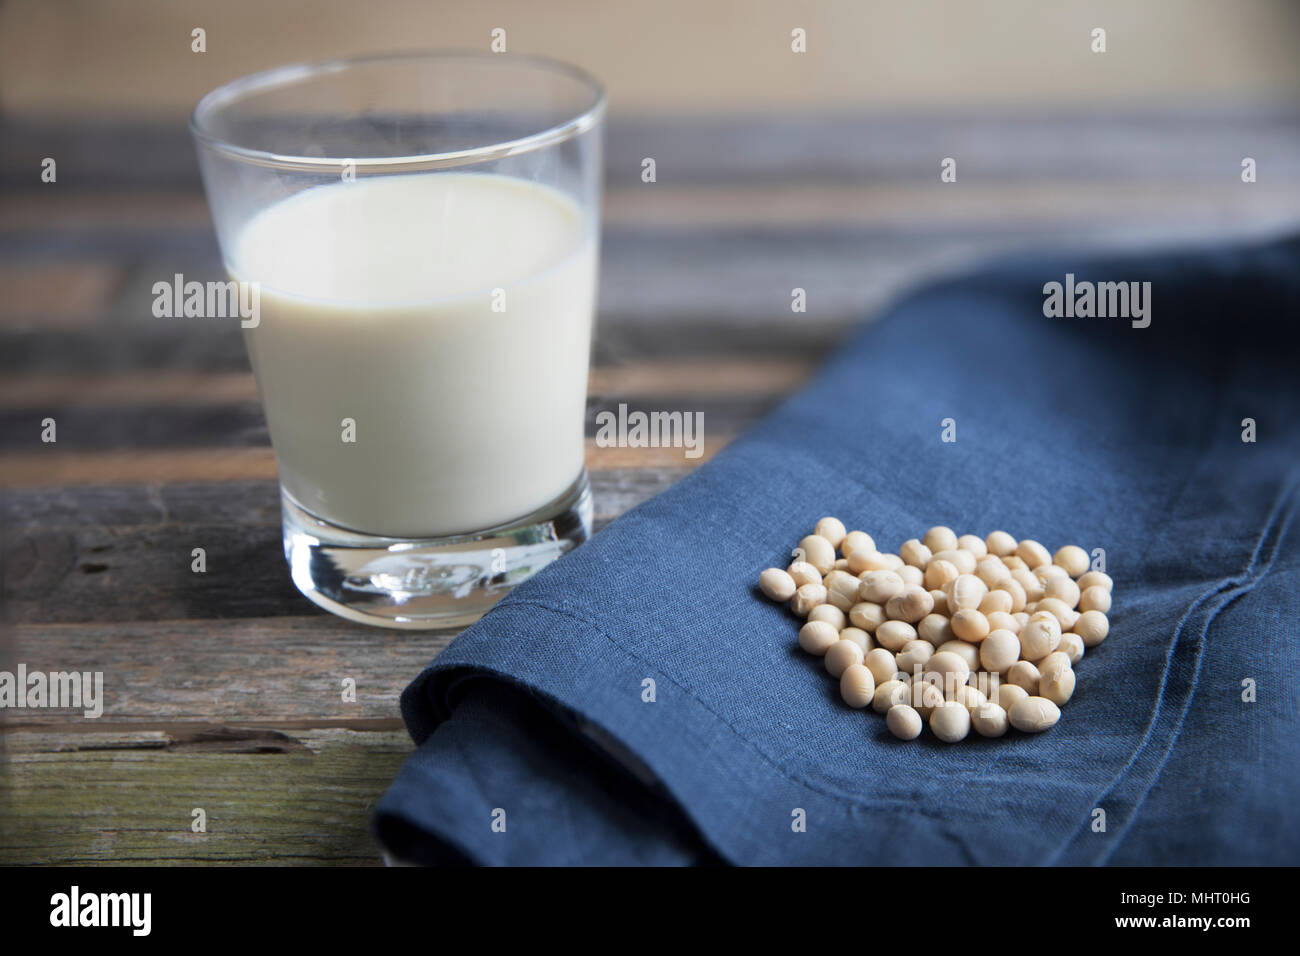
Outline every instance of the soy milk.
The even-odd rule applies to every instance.
[[[266,209],[249,221],[235,240],[228,268],[234,278],[261,283],[260,324],[244,331],[285,489],[307,510],[338,525],[365,533],[400,537],[437,536],[484,529],[521,517],[557,498],[579,477],[584,461],[583,421],[597,266],[595,231],[574,202],[550,187],[493,174],[435,173],[371,178],[308,189]],[[344,441],[350,419],[356,441]]]

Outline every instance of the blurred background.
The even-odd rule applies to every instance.
[[[68,661],[107,672],[110,744],[85,745],[88,724],[9,715],[20,733],[0,735],[12,779],[0,789],[0,818],[21,821],[3,844],[17,861],[208,859],[374,861],[364,808],[387,784],[409,744],[397,718],[396,694],[430,657],[429,638],[373,636],[317,612],[290,587],[281,559],[275,465],[237,325],[227,322],[169,324],[150,315],[154,281],[223,277],[185,121],[203,93],[242,74],[298,60],[409,48],[487,48],[500,27],[508,51],[569,59],[602,77],[610,91],[601,290],[589,414],[618,407],[704,411],[706,459],[796,387],[849,329],[919,283],[1000,256],[1053,249],[1128,248],[1279,236],[1300,222],[1300,5],[1290,0],[1013,0],[634,2],[455,0],[0,0],[0,484],[3,488],[5,658],[54,669]],[[598,525],[671,484],[696,465],[676,450],[598,448],[588,443]],[[189,839],[166,833],[155,810],[197,774],[212,815],[250,823]],[[360,703],[340,704],[318,690],[343,662],[360,663],[369,683]],[[198,540],[225,570],[197,586],[186,556]],[[44,419],[58,420],[58,444],[39,441]],[[806,290],[807,312],[791,312],[792,289]],[[956,182],[939,180],[944,159],[956,160]],[[656,160],[656,182],[641,181],[644,158]],[[1243,159],[1254,159],[1258,181],[1242,182]],[[57,180],[42,181],[44,159],[56,160]],[[1105,30],[1105,52],[1093,52],[1095,29]]]

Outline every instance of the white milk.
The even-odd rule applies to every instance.
[[[578,478],[584,463],[583,423],[596,278],[596,239],[576,204],[550,187],[493,174],[436,173],[375,178],[312,188],[270,207],[252,219],[236,238],[229,268],[234,278],[261,283],[260,324],[244,331],[285,489],[307,510],[338,525],[367,533],[401,537],[436,536],[483,529],[521,517],[557,498]],[[344,419],[355,420],[356,443],[343,442]]]

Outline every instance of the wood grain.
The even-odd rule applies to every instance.
[[[173,865],[251,863],[270,865],[377,865],[382,857],[369,832],[369,811],[412,747],[403,730],[358,731],[341,728],[289,731],[202,726],[180,731],[129,731],[107,734],[6,732],[9,765],[5,799],[0,805],[0,865],[94,864]],[[191,828],[195,807],[206,813],[206,832],[194,833]]]

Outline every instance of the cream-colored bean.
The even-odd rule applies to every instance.
[[[870,602],[859,602],[851,607],[848,614],[851,624],[864,630],[873,633],[881,623],[887,620],[883,606]]]
[[[929,718],[929,726],[937,738],[948,743],[955,743],[965,738],[969,733],[971,725],[970,710],[958,702],[946,702],[934,709]]]
[[[1039,612],[1032,616],[1019,635],[1022,656],[1029,661],[1038,660],[1055,651],[1059,644],[1062,632],[1059,622],[1054,616],[1046,612]]]
[[[872,702],[872,708],[876,713],[885,714],[893,705],[901,703],[906,704],[910,690],[910,685],[896,679],[890,679],[878,684]]]
[[[975,574],[961,574],[947,585],[945,589],[949,599],[949,607],[953,609],[954,615],[958,610],[969,609],[978,609],[981,601],[988,592],[987,586]]]
[[[964,706],[969,710],[973,710],[977,707],[987,702],[985,694],[975,687],[967,684],[956,688],[952,699]]]
[[[959,549],[936,552],[932,560],[945,560],[957,568],[959,574],[972,574],[976,571],[977,561],[976,557],[967,551]]]
[[[1050,579],[1054,577],[1068,578],[1068,575],[1062,567],[1054,564],[1047,564],[1034,568],[1032,572],[1041,584],[1045,586]]]
[[[928,682],[938,684],[944,691],[946,698],[954,688],[967,684],[971,671],[968,661],[961,656],[947,651],[939,651],[932,655],[926,664],[924,679]]]
[[[823,576],[813,565],[805,561],[795,561],[787,568],[787,572],[795,582],[796,588],[811,584],[821,584]]]
[[[979,647],[980,664],[986,670],[1000,674],[1005,672],[1020,659],[1021,646],[1017,637],[1012,631],[1005,629],[992,630]]]
[[[1006,672],[1006,678],[1007,682],[1021,687],[1031,694],[1037,693],[1040,676],[1039,672],[1034,664],[1026,660],[1022,660],[1013,664]]]
[[[850,626],[839,629],[840,640],[851,641],[859,646],[862,650],[864,654],[875,648],[875,642],[869,633],[859,628]]]
[[[941,590],[951,581],[956,579],[960,573],[954,564],[946,560],[935,558],[926,566],[924,583],[927,588],[933,590],[937,589]]]
[[[936,589],[930,589],[929,592],[931,597],[934,602],[934,608],[933,613],[949,616],[951,612],[948,602],[947,596],[944,591]]]
[[[908,703],[920,714],[923,719],[927,720],[934,709],[942,705],[946,700],[941,690],[932,684],[921,682],[913,683]]]
[[[894,678],[897,670],[894,653],[882,647],[876,647],[867,653],[863,662],[873,674],[877,684],[883,684]]]
[[[924,581],[924,572],[920,568],[910,565],[905,566],[895,571],[907,587],[923,587]]]
[[[839,570],[844,571],[848,570],[848,563],[847,559],[841,558],[836,560],[833,566],[833,570]]]
[[[807,621],[825,621],[841,631],[846,627],[847,621],[845,613],[833,604],[828,603],[817,606],[810,611],[807,616]]]
[[[798,549],[801,553],[804,560],[816,567],[821,574],[825,575],[832,569],[836,559],[835,547],[826,539],[820,535],[812,534],[804,537],[798,544]]]
[[[1080,597],[1077,607],[1080,612],[1085,612],[1095,610],[1107,615],[1110,611],[1112,604],[1111,592],[1099,586],[1094,585],[1083,590]]]
[[[876,689],[874,677],[869,669],[858,662],[847,667],[840,676],[840,689],[841,697],[848,706],[857,709],[865,708],[873,702]]]
[[[1055,724],[1060,718],[1060,708],[1051,701],[1040,696],[1030,696],[1014,704],[1008,714],[1010,725],[1023,732],[1034,733],[1045,731]]]
[[[886,604],[886,613],[889,618],[915,624],[932,612],[934,602],[928,591],[919,587],[908,587],[900,594],[889,599]]]
[[[1052,559],[1050,552],[1040,543],[1032,539],[1022,539],[1018,544],[1015,554],[1022,559],[1031,570],[1042,565],[1051,563]]]
[[[1081,637],[1085,646],[1089,648],[1094,647],[1103,642],[1109,633],[1109,621],[1105,614],[1096,610],[1089,610],[1080,615],[1072,630]]]
[[[998,589],[1002,590],[1011,595],[1012,601],[1011,612],[1015,613],[1024,610],[1028,599],[1023,585],[1014,578],[1009,575],[998,583]]]
[[[1053,563],[1062,567],[1071,578],[1077,578],[1087,571],[1090,563],[1088,553],[1081,547],[1074,545],[1067,545],[1057,550],[1053,558]]]
[[[865,656],[860,646],[853,641],[840,639],[827,650],[824,656],[824,663],[827,671],[832,677],[839,678],[848,667],[857,664],[862,664]]]
[[[1013,606],[1012,595],[1007,591],[998,589],[987,591],[979,602],[978,608],[986,617],[995,612],[1010,613]]]
[[[828,592],[828,602],[846,613],[859,600],[860,582],[856,576],[846,571],[838,570],[832,570],[825,578],[823,582]]]
[[[932,613],[925,617],[916,625],[918,636],[936,647],[955,638],[952,633],[948,618],[938,613]]]
[[[945,526],[936,526],[928,529],[921,542],[933,552],[937,552],[957,548],[957,535],[949,528]]]
[[[1048,699],[1059,707],[1065,705],[1071,698],[1076,686],[1076,675],[1072,668],[1067,666],[1044,673],[1039,682],[1039,696]]]
[[[1058,649],[1069,657],[1072,666],[1084,657],[1085,647],[1083,640],[1078,634],[1071,632],[1063,634]]]
[[[855,550],[848,555],[848,569],[861,577],[868,572],[887,570],[892,570],[893,564],[886,555],[873,549],[861,548]]]
[[[914,538],[905,541],[899,550],[899,555],[907,565],[915,567],[923,571],[932,557],[932,551],[918,539]]]
[[[1000,737],[1006,734],[1009,723],[1007,713],[998,703],[987,702],[972,711],[972,725],[977,734],[983,737],[990,738]]]
[[[1029,570],[1028,566],[1018,555],[1012,554],[1002,557],[1003,563],[1009,571],[1020,570]]]
[[[838,548],[844,540],[847,532],[843,523],[838,519],[832,516],[827,516],[820,519],[815,526],[814,533],[826,539],[834,548]]]
[[[996,703],[1008,712],[1016,702],[1029,697],[1029,692],[1020,685],[1005,682],[999,685],[996,696]]]
[[[971,552],[978,559],[988,555],[988,550],[984,539],[976,535],[970,534],[966,534],[958,537],[957,549]]]
[[[1018,612],[1014,612],[1012,616],[1016,621],[1018,625],[1016,631],[1018,635],[1020,632],[1030,619],[1031,615],[1027,612],[1022,610]]]
[[[923,640],[918,639],[907,643],[895,657],[895,664],[897,671],[907,674],[914,674],[917,668],[923,668],[935,651],[934,646]]]
[[[996,556],[1003,557],[1014,554],[1019,542],[1011,535],[1004,531],[998,530],[990,533],[985,539],[986,548],[988,553]]]
[[[1057,650],[1034,662],[1039,671],[1041,680],[1058,671],[1071,668],[1072,666],[1068,656],[1065,652]]]
[[[911,624],[900,620],[886,620],[875,629],[874,636],[876,641],[879,646],[895,653],[902,650],[909,641],[917,639],[917,631]]]
[[[886,715],[886,724],[889,731],[896,737],[902,740],[912,740],[919,736],[924,725],[920,715],[916,710],[906,704],[897,704],[890,708]]]
[[[991,590],[998,587],[998,582],[1010,576],[1000,558],[990,555],[977,560],[975,573],[985,584]]]
[[[804,623],[799,632],[798,641],[801,648],[807,652],[819,656],[823,656],[840,641],[839,632],[828,623],[817,621]]]
[[[950,619],[952,631],[959,639],[973,643],[978,643],[986,638],[990,630],[987,618],[979,610],[969,609],[962,609],[955,612]]]
[[[965,662],[970,671],[975,671],[979,665],[977,645],[956,639],[937,646],[936,653],[943,652],[955,654]]]
[[[997,630],[1007,630],[1016,635],[1020,633],[1021,625],[1014,615],[1004,612],[996,611],[985,615],[989,622],[990,632]]]
[[[1072,630],[1080,615],[1064,601],[1058,598],[1044,596],[1036,605],[1035,613],[1047,612],[1056,617],[1061,626],[1062,632]]]
[[[1044,589],[1041,583],[1032,572],[1024,568],[1017,568],[1010,572],[1012,579],[1020,585],[1026,594],[1026,603],[1039,601],[1044,596]]]
[[[887,569],[897,572],[906,566],[902,559],[895,553],[883,552],[882,557]]]
[[[1108,592],[1113,593],[1113,582],[1110,576],[1104,572],[1100,571],[1090,571],[1080,576],[1077,582],[1082,591],[1095,586],[1104,588]]]
[[[874,552],[876,548],[873,538],[864,532],[855,530],[846,533],[840,544],[841,553],[847,558],[851,558],[853,551],[864,550]]]
[[[876,570],[868,573],[860,578],[858,587],[860,600],[883,605],[891,598],[903,592],[905,585],[900,577],[892,571],[884,570]]]
[[[794,594],[797,588],[794,578],[787,572],[779,568],[768,568],[759,575],[759,587],[763,594],[773,601],[784,602],[789,600]]]
[[[806,617],[816,607],[826,603],[828,596],[827,590],[821,583],[804,585],[798,588],[790,602],[791,610],[800,617]]]
[[[1081,593],[1076,583],[1063,573],[1061,576],[1052,578],[1044,584],[1045,598],[1058,599],[1072,609],[1076,608],[1081,598]]]

